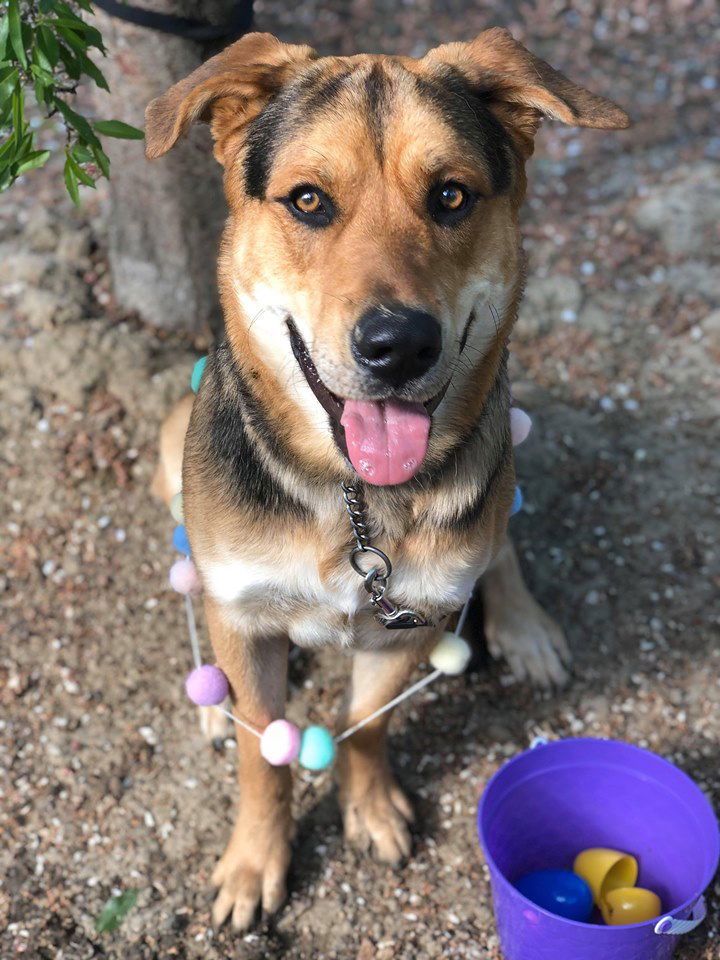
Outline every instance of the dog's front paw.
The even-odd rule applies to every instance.
[[[355,846],[365,850],[372,847],[380,860],[392,864],[398,864],[409,855],[411,848],[411,838],[408,826],[414,818],[412,807],[406,796],[391,776],[387,775],[371,780],[363,794],[342,798],[345,837]]]
[[[520,681],[529,680],[540,687],[563,686],[569,678],[566,667],[570,665],[571,657],[563,631],[553,619],[549,617],[534,599],[528,595],[521,604],[511,605],[506,603],[499,607],[486,607],[485,620],[485,634],[491,655],[497,659],[505,658],[514,676]]]
[[[216,867],[212,877],[213,886],[220,887],[212,911],[213,924],[220,927],[230,915],[233,929],[244,930],[252,926],[259,905],[265,914],[275,913],[285,900],[286,892],[285,880],[291,856],[292,823],[282,826],[273,822],[243,823],[240,816],[229,845]]]

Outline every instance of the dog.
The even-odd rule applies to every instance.
[[[148,105],[145,150],[150,159],[164,155],[195,120],[209,122],[229,207],[217,268],[226,333],[210,355],[197,397],[183,400],[163,426],[155,488],[167,501],[182,488],[186,528],[204,588],[206,618],[215,658],[229,679],[234,710],[259,729],[284,715],[289,641],[306,648],[330,644],[353,653],[351,688],[337,729],[356,723],[395,696],[478,584],[490,650],[540,682],[563,682],[568,652],[561,630],[529,595],[506,531],[515,484],[510,428],[507,345],[524,285],[518,214],[527,187],[524,167],[543,116],[574,126],[621,130],[630,122],[619,106],[580,87],[528,51],[505,30],[494,27],[470,42],[442,45],[421,58],[365,55],[319,58],[309,46],[284,44],[269,34],[247,34]],[[256,738],[238,727],[241,787],[236,826],[212,879],[218,888],[212,919],[245,929],[260,907],[271,914],[283,903],[293,834],[290,770],[263,761]],[[336,762],[346,838],[373,847],[380,859],[394,864],[409,854],[412,807],[391,774],[385,746],[388,713],[342,742]],[[343,485],[360,526],[355,572],[348,557],[356,542],[343,498]]]

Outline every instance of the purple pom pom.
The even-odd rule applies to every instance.
[[[186,692],[190,700],[198,706],[209,706],[221,704],[229,692],[229,685],[226,675],[219,667],[205,663],[191,672],[187,677],[185,683]]]

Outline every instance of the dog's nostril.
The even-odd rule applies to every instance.
[[[438,360],[441,350],[441,329],[437,320],[429,314],[412,308],[400,306],[386,307],[367,310],[356,324],[352,339],[352,351],[358,363],[371,371],[376,378],[397,388],[411,380],[423,376]]]

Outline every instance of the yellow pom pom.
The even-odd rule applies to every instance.
[[[183,502],[182,491],[174,495],[170,502],[169,507],[171,514],[176,523],[181,524],[184,522],[183,507]]]
[[[471,648],[463,638],[453,633],[445,632],[431,653],[429,659],[432,666],[448,675],[458,675],[464,672],[472,656]]]

